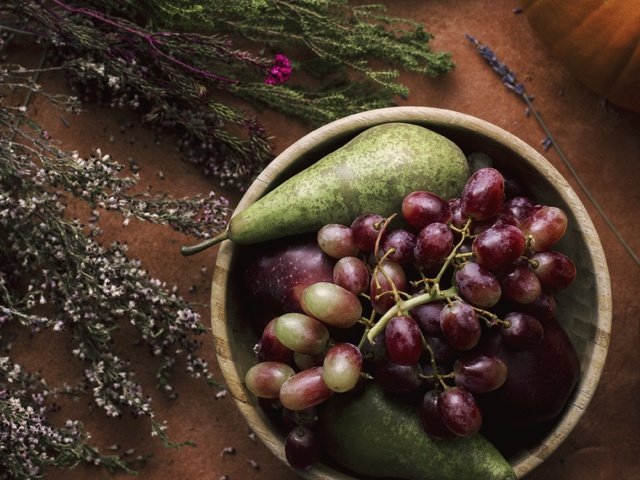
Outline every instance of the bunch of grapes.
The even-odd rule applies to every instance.
[[[316,233],[319,247],[335,260],[332,282],[318,282],[304,287],[300,297],[301,311],[285,313],[268,322],[256,347],[258,361],[246,374],[246,385],[251,392],[280,406],[291,428],[285,443],[285,453],[292,467],[306,469],[319,459],[319,446],[312,430],[317,419],[316,407],[334,395],[362,387],[367,382],[376,382],[385,390],[394,394],[420,393],[421,403],[415,407],[427,435],[435,439],[473,435],[481,429],[483,418],[478,397],[501,387],[507,377],[508,366],[498,357],[475,349],[488,329],[498,331],[503,343],[514,350],[530,349],[541,342],[545,332],[541,321],[555,316],[555,294],[573,282],[577,271],[571,259],[552,247],[566,234],[567,215],[557,207],[538,204],[508,182],[498,170],[486,166],[475,171],[468,180],[459,198],[446,200],[429,191],[413,191],[403,199],[401,211],[386,218],[373,212],[358,216],[351,225],[327,224]]]

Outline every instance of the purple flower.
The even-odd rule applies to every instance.
[[[290,77],[292,69],[290,60],[284,54],[276,54],[273,63],[269,69],[268,74],[264,81],[265,84],[274,85],[285,83]]]

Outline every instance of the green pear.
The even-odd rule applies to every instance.
[[[345,394],[336,394],[324,404],[320,411],[319,432],[323,448],[336,462],[355,474],[373,477],[384,477],[407,480],[516,480],[517,476],[508,462],[492,444],[480,434],[446,440],[431,440],[422,428],[417,405],[402,396],[386,394],[377,384],[368,384],[362,391]]]
[[[232,218],[223,233],[196,246],[183,248],[183,254],[189,255],[228,238],[236,244],[251,244],[295,234],[316,231],[328,223],[350,224],[359,214],[377,213],[385,217],[400,211],[403,197],[415,190],[428,190],[447,200],[459,195],[469,175],[469,166],[464,154],[456,144],[440,134],[415,124],[393,122],[377,125],[366,129],[348,142],[282,183]]]

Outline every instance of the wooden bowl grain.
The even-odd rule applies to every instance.
[[[294,143],[269,164],[248,190],[237,206],[236,213],[242,210],[287,178],[345,143],[360,132],[374,125],[390,122],[404,122],[418,124],[439,132],[459,145],[466,154],[476,151],[489,153],[498,168],[525,182],[531,188],[539,202],[562,207],[569,217],[569,228],[557,249],[570,253],[579,273],[576,281],[558,297],[557,316],[576,346],[581,363],[581,379],[560,419],[535,447],[520,451],[508,458],[520,479],[546,459],[566,439],[585,411],[596,389],[606,358],[610,336],[612,311],[609,273],[601,243],[593,224],[584,206],[562,175],[537,151],[510,133],[483,120],[453,111],[423,107],[392,107],[357,114],[332,122],[310,133]],[[244,386],[244,375],[256,360],[252,350],[258,339],[258,333],[241,307],[246,300],[238,287],[235,268],[238,262],[238,247],[225,240],[218,251],[212,289],[212,326],[219,365],[230,392],[250,427],[272,452],[285,463],[282,433]],[[355,479],[334,466],[321,463],[309,471],[299,474],[304,478],[318,480]]]

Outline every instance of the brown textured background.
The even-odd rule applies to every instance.
[[[534,36],[524,16],[513,13],[516,1],[468,0],[388,1],[391,13],[421,21],[435,36],[432,47],[452,52],[457,66],[453,72],[436,80],[402,75],[412,94],[400,104],[447,108],[480,117],[509,131],[541,151],[544,134],[533,117],[526,117],[522,100],[508,92],[464,37],[467,32],[492,48],[526,86],[548,126],[583,181],[635,251],[640,253],[640,187],[640,115],[611,107],[576,81],[553,59]],[[553,148],[543,154],[569,181],[590,212],[605,249],[611,275],[613,298],[613,329],[608,360],[599,387],[587,411],[569,438],[544,464],[526,477],[531,480],[640,479],[640,320],[640,270],[589,201]],[[123,419],[112,422],[83,403],[65,406],[58,416],[78,415],[92,432],[94,443],[105,449],[117,443],[121,452],[134,447],[136,453],[153,455],[138,477],[144,479],[218,479],[226,474],[231,479],[294,479],[298,476],[276,460],[260,443],[255,442],[230,397],[215,399],[216,390],[178,374],[175,381],[179,397],[173,401],[156,394],[154,402],[160,419],[168,420],[170,437],[176,441],[191,440],[198,446],[167,450],[149,436],[149,424],[144,420]],[[141,185],[177,196],[205,193],[212,189],[236,202],[238,195],[218,189],[212,179],[202,176],[198,168],[181,162],[171,138],[163,138],[158,146],[152,133],[141,127],[124,112],[88,107],[81,116],[64,115],[37,99],[31,107],[36,117],[65,148],[87,154],[97,147],[125,163],[133,157],[141,168]],[[152,275],[178,288],[187,300],[208,304],[215,249],[187,259],[179,255],[179,246],[192,240],[163,228],[133,222],[124,228],[118,219],[105,214],[100,224],[105,231],[102,241],[126,240],[131,256],[139,258]],[[32,368],[41,368],[52,384],[70,377],[80,368],[68,352],[64,338],[42,336],[18,340],[13,353],[23,355]],[[275,113],[256,112],[273,135],[278,153],[309,131],[309,127]],[[153,389],[153,360],[131,345],[122,334],[123,353],[139,369],[141,382]],[[71,472],[50,470],[47,477],[53,480],[111,478],[105,471],[84,466]],[[212,340],[205,337],[202,353],[217,374]],[[48,78],[45,83],[52,88],[65,88],[60,78]],[[235,447],[235,455],[222,455],[224,447]],[[32,61],[33,52],[12,52]],[[200,310],[207,324],[209,311],[205,305]],[[132,121],[132,126],[122,132],[120,126]]]

